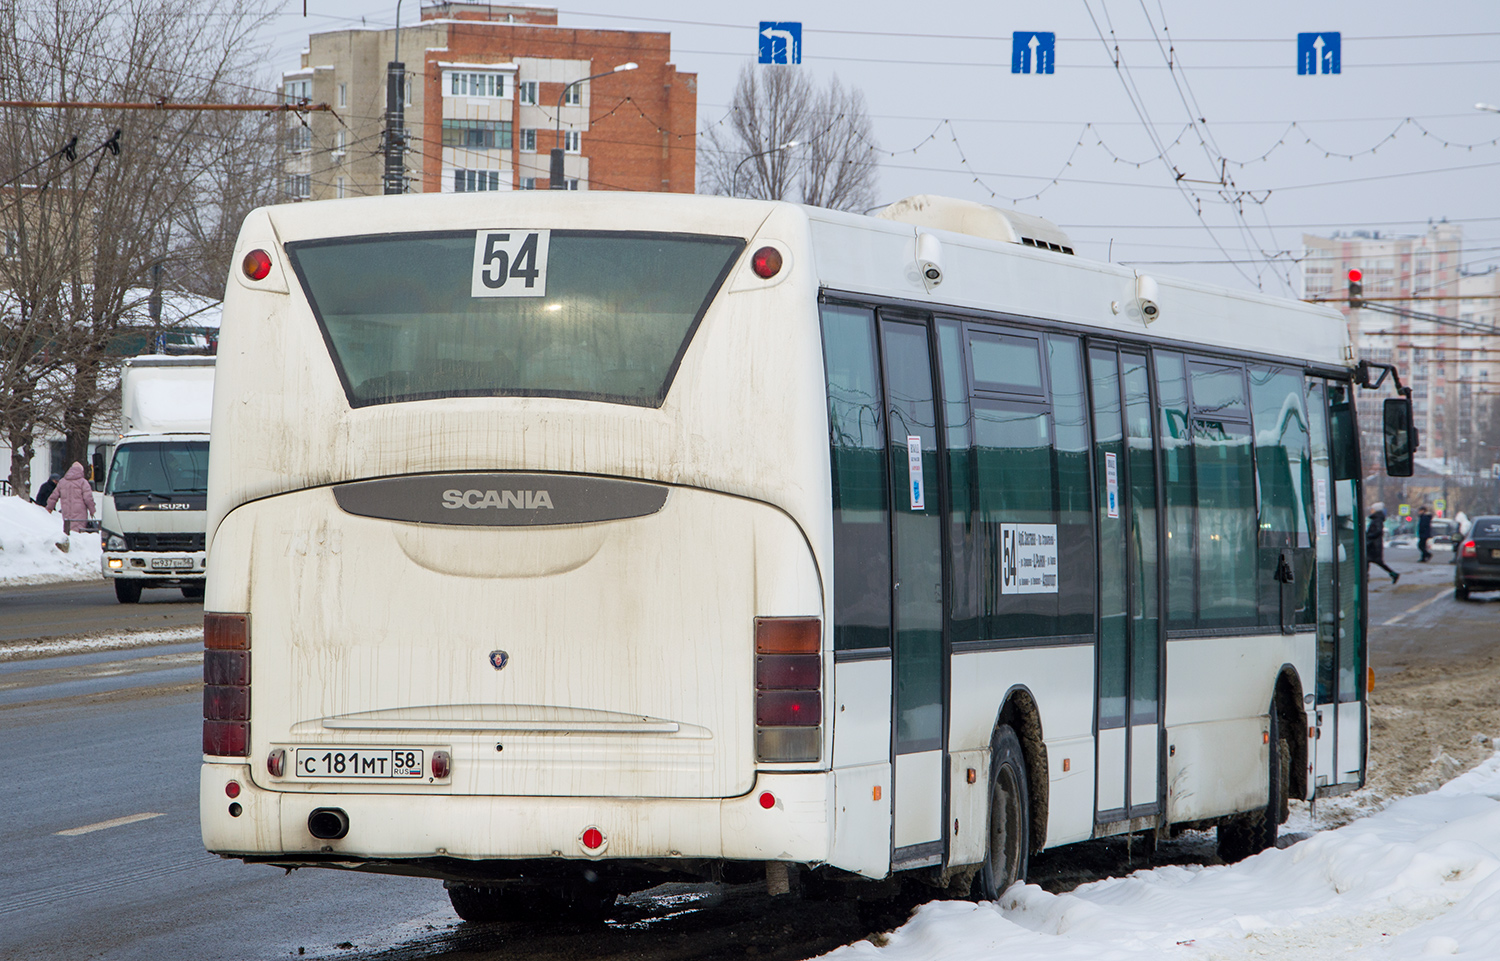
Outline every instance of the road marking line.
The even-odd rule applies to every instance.
[[[54,832],[59,836],[76,836],[164,816],[164,813],[145,812],[117,818],[75,828]]]
[[[1445,588],[1434,596],[1383,622],[1380,626],[1390,626],[1395,624],[1407,616],[1415,613],[1425,608],[1445,596],[1452,592],[1450,588]]]

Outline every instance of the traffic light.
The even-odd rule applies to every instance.
[[[1357,268],[1348,270],[1348,305],[1351,309],[1364,307],[1362,296],[1362,271]]]

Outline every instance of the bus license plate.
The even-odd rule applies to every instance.
[[[194,566],[194,562],[192,558],[151,558],[151,567],[154,569],[190,569]]]
[[[375,748],[341,749],[296,749],[295,776],[305,778],[328,778],[421,779],[425,774],[423,749],[392,749]]]

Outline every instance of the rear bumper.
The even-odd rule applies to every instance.
[[[574,798],[287,792],[265,790],[253,784],[247,764],[206,760],[200,776],[200,821],[204,846],[212,853],[261,859],[304,856],[415,861],[442,858],[467,860],[574,859],[582,861],[700,859],[824,863],[829,859],[834,782],[832,773],[758,774],[754,790],[743,796],[721,799]],[[308,816],[319,807],[337,807],[348,813],[349,831],[341,840],[318,840],[308,832]],[[584,849],[581,837],[590,826],[603,833],[606,842],[597,853]],[[240,794],[231,800],[224,789],[230,780],[239,782]],[[769,791],[776,803],[762,808],[761,796]],[[229,813],[233,803],[241,808],[238,817]]]
[[[125,551],[103,553],[101,557],[101,571],[106,578],[139,579],[145,581],[160,581],[165,586],[175,586],[183,581],[201,581],[206,575],[206,553],[202,551],[192,552],[160,552]],[[164,563],[182,566],[159,566]]]

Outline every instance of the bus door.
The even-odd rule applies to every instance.
[[[943,785],[945,780],[944,745],[943,568],[937,420],[931,350],[926,324],[881,318],[892,497],[892,568],[894,645],[893,750],[893,867],[904,868],[939,863],[943,855]]]
[[[1313,761],[1314,786],[1321,794],[1339,793],[1339,785],[1358,785],[1366,759],[1365,680],[1363,525],[1358,448],[1351,384],[1315,378],[1308,381],[1316,540],[1317,657]]]
[[[1096,823],[1102,824],[1155,815],[1161,810],[1161,680],[1162,648],[1155,428],[1146,354],[1095,343],[1089,350],[1092,395],[1099,554],[1099,612],[1097,654],[1096,748],[1097,752]]]

